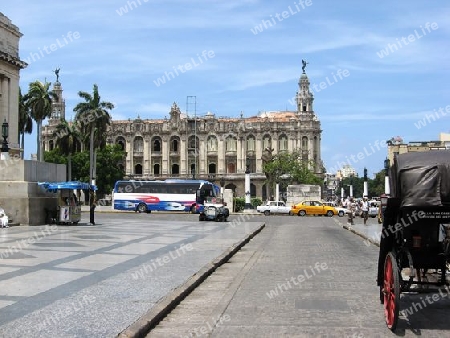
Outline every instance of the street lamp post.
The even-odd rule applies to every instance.
[[[352,199],[353,195],[353,177],[351,174],[350,179],[350,188],[349,195]]]
[[[245,174],[245,203],[244,210],[250,210],[252,209],[251,200],[250,181],[250,166],[248,162],[247,162]]]
[[[384,161],[385,177],[385,194],[389,196],[390,194],[389,174],[390,162],[390,161],[387,157]]]
[[[364,180],[363,197],[368,197],[368,185],[367,170],[368,169],[364,168]]]
[[[9,134],[9,125],[5,118],[4,121],[2,125],[2,134],[3,140],[1,148],[1,159],[6,159],[8,158],[9,148],[8,141],[7,141]]]

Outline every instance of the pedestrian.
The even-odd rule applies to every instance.
[[[94,192],[92,191],[91,190],[90,197],[90,225],[95,225],[94,215],[95,209],[97,205],[97,201],[96,201]]]
[[[9,226],[9,219],[4,210],[5,209],[0,208],[0,216],[1,228],[8,228]]]
[[[367,197],[368,196],[364,196],[362,201],[361,204],[361,208],[363,216],[364,221],[364,225],[366,225],[368,218],[369,207],[369,203]]]
[[[354,225],[354,219],[356,208],[356,203],[354,203],[353,197],[350,197],[350,198],[347,203],[347,209],[349,210],[349,214],[348,222],[352,225]]]

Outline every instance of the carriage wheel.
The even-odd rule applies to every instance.
[[[398,320],[399,314],[400,288],[399,274],[399,270],[395,256],[394,252],[390,252],[386,257],[385,261],[384,270],[384,287],[383,291],[384,295],[384,306],[386,321],[386,323],[389,329],[394,332],[396,328]]]

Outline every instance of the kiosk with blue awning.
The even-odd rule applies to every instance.
[[[81,213],[80,194],[81,190],[97,190],[97,186],[86,183],[77,181],[68,181],[66,182],[38,182],[38,186],[43,187],[46,191],[58,194],[58,202],[56,210],[51,218],[58,224],[78,224],[81,218]]]

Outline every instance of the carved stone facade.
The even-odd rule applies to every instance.
[[[19,151],[18,110],[19,86],[20,70],[26,67],[26,63],[20,60],[19,55],[19,41],[22,35],[17,27],[7,17],[0,13],[0,125],[5,121],[9,123],[9,134],[8,141],[11,154],[19,154]]]
[[[251,195],[266,199],[265,176],[262,169],[264,161],[267,157],[284,151],[301,150],[304,161],[312,161],[311,170],[322,176],[321,143],[321,125],[313,109],[313,95],[310,90],[308,77],[303,73],[299,80],[299,89],[296,95],[297,111],[279,111],[263,112],[251,117],[238,117],[234,118],[218,117],[211,113],[201,116],[188,116],[182,113],[176,102],[172,105],[169,118],[161,119],[143,120],[139,118],[112,122],[106,135],[108,144],[120,144],[127,154],[122,165],[128,178],[133,179],[142,179],[191,178],[212,180],[234,190],[236,196],[244,196],[244,177],[247,164],[251,173]],[[54,114],[43,130],[44,149],[49,150],[53,148],[54,140],[51,131],[64,114]],[[63,91],[59,85],[59,95]],[[60,96],[59,102],[64,102]],[[65,111],[59,106],[61,112]]]

